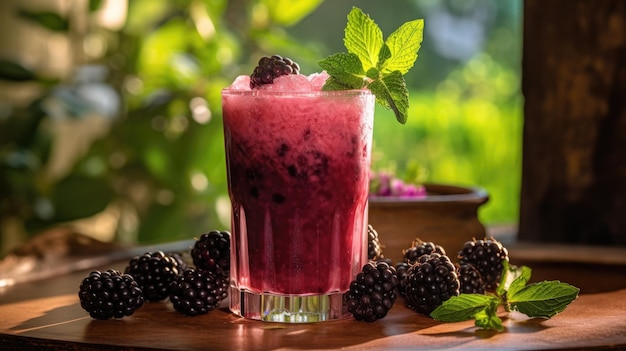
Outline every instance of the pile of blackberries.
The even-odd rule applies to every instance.
[[[426,242],[416,239],[403,253],[403,259],[394,266],[389,259],[384,258],[379,236],[371,224],[368,228],[368,251],[369,261],[351,284],[349,290],[344,296],[346,307],[356,320],[372,322],[385,317],[395,302],[398,295],[404,297],[408,307],[422,314],[428,315],[450,297],[465,293],[478,293],[493,292],[498,286],[502,272],[504,261],[508,261],[508,250],[494,238],[467,241],[456,256],[456,264],[447,256],[443,247],[432,242]],[[123,318],[132,314],[147,302],[163,301],[168,297],[176,311],[189,316],[205,314],[214,309],[228,296],[230,261],[230,233],[226,231],[210,231],[197,238],[189,253],[195,267],[188,266],[180,253],[147,252],[130,260],[123,273],[112,269],[104,272],[93,271],[81,282],[78,295],[83,308],[95,319]]]
[[[495,291],[500,281],[504,261],[508,261],[508,253],[506,248],[494,238],[476,239],[465,242],[454,261],[447,255],[443,247],[432,242],[427,242],[417,239],[412,242],[411,246],[403,251],[403,260],[394,265],[383,257],[382,248],[379,235],[370,224],[368,231],[368,254],[370,261],[352,283],[350,290],[346,295],[348,310],[352,313],[356,320],[373,321],[385,316],[395,301],[396,294],[405,298],[408,307],[421,314],[428,315],[445,301],[462,293],[471,294],[481,294]],[[394,278],[387,278],[375,271],[377,265],[381,265],[383,270],[392,274]],[[391,290],[384,290],[380,288],[386,283],[388,287],[391,281],[395,287]],[[386,299],[380,299],[381,294],[395,297]],[[372,298],[373,292],[377,292],[377,298]]]
[[[216,308],[220,302],[228,296],[228,280],[230,265],[230,233],[226,231],[211,231],[200,236],[195,242],[190,252],[195,268],[188,266],[180,253],[147,252],[130,260],[123,273],[116,270],[109,270],[105,272],[93,271],[81,282],[78,295],[82,306],[94,319],[121,318],[132,314],[146,302],[162,301],[169,297],[175,310],[189,316],[204,314]]]

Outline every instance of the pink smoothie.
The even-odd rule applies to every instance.
[[[222,95],[229,192],[232,205],[232,244],[231,281],[238,289],[258,294],[313,295],[345,292],[367,259],[367,203],[374,107],[374,97],[366,90],[342,92],[321,92],[320,88],[326,78],[323,73],[309,76],[293,75],[280,77],[272,84],[250,91],[248,77],[240,76]]]

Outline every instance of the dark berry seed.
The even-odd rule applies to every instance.
[[[296,167],[292,165],[291,165],[287,167],[288,174],[292,177],[296,177],[298,175]]]
[[[284,195],[277,193],[272,195],[272,199],[275,203],[280,204],[284,203],[285,202],[285,198]]]
[[[278,149],[277,152],[278,155],[282,157],[289,151],[289,146],[287,144],[283,143],[282,143]]]

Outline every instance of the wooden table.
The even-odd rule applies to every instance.
[[[20,283],[12,286],[0,288],[0,350],[97,350],[120,349],[145,350],[154,349],[177,350],[297,350],[302,349],[389,350],[410,349],[414,350],[451,349],[461,350],[566,349],[626,349],[626,289],[597,293],[583,293],[563,312],[550,320],[520,323],[504,318],[505,332],[478,331],[472,321],[455,323],[440,323],[407,309],[400,298],[387,317],[373,323],[358,322],[351,320],[291,325],[257,322],[236,317],[228,311],[226,304],[204,316],[187,317],[175,312],[169,303],[147,303],[132,316],[119,320],[100,321],[91,319],[80,306],[77,294],[79,283],[91,269],[86,269],[64,274],[54,278]],[[115,268],[122,270],[127,262],[118,260],[97,269]]]

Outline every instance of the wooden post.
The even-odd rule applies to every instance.
[[[522,78],[522,90],[525,98],[523,144],[523,164],[519,232],[519,241],[530,241],[618,245],[626,245],[626,1],[620,0],[525,0]]]

